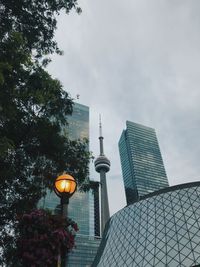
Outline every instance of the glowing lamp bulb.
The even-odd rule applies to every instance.
[[[76,182],[74,178],[71,175],[65,174],[58,176],[55,182],[55,187],[56,191],[60,194],[65,193],[69,193],[67,194],[71,195],[75,192],[76,188]]]

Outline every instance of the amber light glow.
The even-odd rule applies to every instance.
[[[62,193],[69,193],[71,195],[75,192],[76,188],[76,182],[74,178],[70,175],[68,174],[65,174],[58,176],[55,182],[55,188],[57,192]]]

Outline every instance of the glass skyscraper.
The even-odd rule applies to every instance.
[[[158,142],[154,128],[147,127],[133,122],[127,121],[126,124],[126,130],[123,130],[122,134],[119,141],[119,148],[122,170],[126,196],[127,204],[129,204],[139,199],[143,196],[150,193],[163,188],[168,187],[168,182],[162,158],[160,151]]]
[[[99,193],[98,195],[99,186],[98,182],[90,182],[93,183],[92,189],[88,192],[82,192],[76,191],[74,195],[70,199],[68,210],[68,216],[74,220],[78,224],[79,230],[76,240],[76,249],[68,255],[67,262],[67,266],[80,267],[90,266],[93,260],[97,250],[100,240],[98,237],[100,234],[99,209]],[[68,136],[72,140],[80,139],[82,140],[85,138],[89,140],[89,107],[76,103],[74,104],[72,116],[67,117],[68,127],[62,127],[62,134]],[[55,212],[60,208],[60,199],[56,196],[54,192],[48,192],[44,199],[40,200],[39,206],[43,208],[47,208]],[[87,176],[86,178],[89,183],[89,179]]]
[[[68,209],[68,216],[78,223],[79,229],[79,234],[86,235],[94,235],[94,207],[93,194],[90,192],[85,193],[77,191],[70,199],[70,203]],[[81,139],[85,138],[89,139],[89,107],[76,103],[73,108],[73,114],[67,118],[68,124],[67,128],[66,126],[62,128],[62,134],[68,136],[72,140]],[[60,200],[54,192],[48,192],[45,198],[40,201],[41,205],[45,208],[47,208],[56,212],[56,209],[58,209],[60,204]]]
[[[200,261],[200,182],[196,182],[169,187],[158,143],[154,129],[142,125],[127,121],[127,129],[123,131],[119,142],[119,146],[123,175],[128,205],[113,215],[107,223],[99,249],[94,261],[92,267],[113,267],[117,266],[146,267],[200,267]]]

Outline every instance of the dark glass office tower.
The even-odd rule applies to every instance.
[[[93,260],[100,242],[99,235],[100,237],[100,231],[99,198],[99,183],[95,182],[89,181],[89,178],[85,178],[92,184],[92,189],[88,192],[84,192],[76,191],[74,195],[70,199],[68,209],[68,213],[69,217],[73,219],[78,225],[79,229],[78,233],[76,237],[76,249],[68,255],[67,264],[68,267],[83,267],[90,266]],[[62,129],[61,134],[66,135],[72,140],[87,138],[89,141],[89,107],[76,103],[73,108],[73,114],[67,118],[68,126],[63,126]],[[41,199],[38,206],[43,208],[47,208],[55,212],[55,213],[60,212],[60,199],[56,196],[54,192],[48,192],[44,199]]]
[[[137,201],[140,197],[155,191],[169,186],[162,158],[160,151],[158,142],[154,128],[147,127],[133,122],[127,121],[126,124],[126,130],[123,130],[122,134],[119,141],[119,148],[122,170],[126,196],[127,204]]]
[[[85,193],[77,191],[70,199],[70,203],[68,207],[68,213],[69,217],[76,221],[79,227],[79,234],[86,235],[94,235],[94,193],[90,192]],[[61,131],[62,135],[66,135],[72,140],[87,138],[89,141],[89,107],[76,103],[73,108],[73,114],[67,118],[68,126],[63,126]],[[54,192],[48,192],[45,198],[40,201],[40,206],[47,208],[55,212],[59,212],[60,206],[60,199],[56,196]]]

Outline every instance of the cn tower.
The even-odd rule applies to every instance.
[[[99,157],[95,160],[94,165],[95,165],[95,169],[100,175],[101,195],[101,233],[102,235],[105,227],[105,225],[106,223],[110,217],[108,201],[107,187],[106,178],[106,174],[110,169],[110,162],[108,158],[104,155],[103,143],[102,128],[101,122],[101,118],[100,116],[99,127],[99,137],[100,149],[100,153]]]

